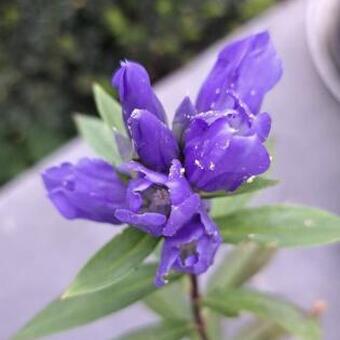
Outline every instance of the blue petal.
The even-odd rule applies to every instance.
[[[228,45],[221,51],[213,68],[201,88],[196,101],[196,107],[199,112],[204,112],[213,109],[223,110],[230,107],[230,98],[225,94],[228,89],[235,90],[240,97],[249,107],[252,112],[256,114],[260,110],[264,95],[280,80],[282,73],[282,69],[281,62],[272,44],[269,33],[266,31],[232,43]]]
[[[121,67],[114,73],[112,80],[112,84],[118,91],[123,110],[123,115],[126,124],[133,110],[139,109],[147,110],[160,120],[166,123],[166,114],[159,100],[152,89],[149,76],[143,66],[135,62],[130,61],[121,62]]]
[[[185,97],[177,109],[174,117],[173,122],[172,130],[176,137],[178,142],[181,144],[182,142],[183,133],[189,124],[191,120],[197,113],[197,112],[189,97]]]
[[[154,281],[157,286],[163,286],[166,282],[166,277],[172,269],[181,272],[185,272],[195,274],[197,275],[206,272],[213,263],[216,252],[221,243],[221,238],[217,227],[210,218],[202,220],[200,214],[197,214],[172,237],[166,237],[163,246],[160,264]],[[205,223],[211,224],[208,227]]]
[[[126,185],[120,179],[112,166],[102,160],[92,159],[82,159],[75,165],[69,163],[65,163],[60,166],[47,169],[42,175],[43,180],[49,196],[54,205],[65,218],[72,219],[81,218],[101,222],[119,224],[120,222],[115,218],[114,213],[116,209],[125,206]]]
[[[270,158],[261,140],[256,134],[243,136],[231,134],[228,117],[221,117],[215,121],[210,125],[202,119],[197,119],[191,124],[186,136],[185,159],[185,167],[188,179],[192,185],[201,190],[211,192],[211,191],[224,190],[231,191],[235,190],[250,177],[261,174],[269,168],[270,164]]]
[[[135,110],[131,116],[128,122],[129,129],[134,143],[135,148],[143,164],[153,170],[163,172],[167,172],[171,164],[172,160],[177,158],[179,153],[178,145],[175,138],[170,130],[168,129],[166,125],[149,112],[145,110]]]

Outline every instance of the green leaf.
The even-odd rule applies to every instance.
[[[115,237],[93,256],[78,274],[71,285],[64,294],[63,297],[68,297],[87,293],[101,289],[111,285],[121,279],[140,264],[155,248],[159,240],[134,228],[128,228]]]
[[[191,312],[184,289],[184,284],[183,280],[179,280],[172,284],[157,290],[146,298],[144,302],[151,310],[158,314],[165,319],[183,319],[183,320],[191,318]]]
[[[194,326],[185,321],[165,321],[160,323],[149,326],[144,327],[136,331],[134,331],[124,336],[118,338],[117,340],[178,340],[189,335],[193,330]]]
[[[225,242],[230,243],[237,243],[248,240],[272,246],[285,246],[289,247],[296,246],[308,246],[332,243],[336,242],[340,240],[340,218],[328,212],[309,207],[285,205],[274,205],[240,210],[228,215],[219,217],[214,220],[219,225],[222,236]]]
[[[127,136],[125,126],[122,115],[122,110],[120,104],[105,91],[100,85],[95,83],[93,86],[93,92],[97,108],[98,111],[101,117],[111,130],[113,128],[125,136]]]
[[[254,291],[243,289],[232,289],[212,294],[203,301],[203,304],[222,314],[227,315],[240,312],[250,312],[261,318],[274,322],[289,332],[305,340],[317,340],[321,339],[320,330],[315,320],[312,319],[306,316],[304,312],[292,304],[279,298]]]
[[[271,321],[265,320],[257,320],[242,328],[235,338],[232,339],[235,340],[273,340],[280,339],[287,333],[284,329],[275,323]]]
[[[249,180],[241,186],[235,191],[231,192],[227,192],[223,191],[219,192],[202,192],[200,193],[203,198],[210,198],[232,196],[251,193],[254,192],[273,186],[279,183],[279,181],[277,180],[269,179],[261,177],[256,177],[252,180]]]
[[[35,338],[66,330],[81,325],[85,324],[122,309],[131,304],[143,298],[157,289],[153,283],[153,279],[156,269],[156,265],[144,265],[121,280],[104,289],[96,291],[92,293],[66,298],[58,298],[51,303],[41,312],[30,321],[14,338],[19,339]]]
[[[75,121],[77,128],[80,133],[82,137],[92,148],[92,149],[106,160],[113,164],[117,165],[121,162],[121,158],[119,152],[117,148],[113,131],[102,121],[98,118],[80,114],[76,114],[75,117]]]
[[[205,318],[206,326],[209,339],[210,340],[218,340],[223,339],[222,334],[222,329],[221,318],[220,314],[213,312],[215,311],[210,310],[206,310],[204,314]]]
[[[221,216],[224,216],[242,208],[244,208],[249,201],[250,201],[253,196],[253,194],[246,194],[242,195],[229,197],[220,197],[212,199],[211,200],[211,209],[210,214],[213,218]]]
[[[240,286],[246,282],[269,262],[272,258],[276,251],[275,247],[262,246],[252,242],[246,242],[237,246],[227,254],[224,260],[221,264],[215,271],[209,281],[208,287],[210,292],[219,289],[235,288]]]

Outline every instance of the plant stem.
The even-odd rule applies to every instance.
[[[191,292],[191,304],[194,320],[198,334],[201,340],[209,340],[206,329],[204,319],[202,315],[202,312],[200,302],[200,297],[198,281],[197,276],[193,274],[190,274]]]

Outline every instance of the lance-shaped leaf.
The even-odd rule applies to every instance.
[[[95,117],[87,116],[88,115],[77,114],[75,117],[75,121],[77,128],[85,142],[89,144],[95,152],[109,162],[115,165],[120,164],[122,160],[120,156],[118,148],[116,144],[114,133],[103,121]]]
[[[314,208],[301,206],[281,205],[274,205],[272,206],[265,206],[257,208],[243,209],[228,215],[219,217],[214,220],[219,225],[222,236],[225,242],[230,243],[237,243],[248,240],[272,246],[285,246],[289,247],[298,246],[307,246],[327,244],[340,241],[340,218],[334,214]]]
[[[134,228],[128,228],[114,238],[95,254],[79,273],[71,285],[63,295],[63,297],[68,297],[87,293],[101,289],[111,285],[115,282],[121,279],[140,264],[154,249],[158,243],[159,239],[153,237]]]
[[[97,109],[103,121],[107,124],[110,129],[115,129],[124,136],[127,136],[126,131],[122,115],[122,110],[120,104],[105,91],[100,85],[95,83],[93,86],[93,92]]]
[[[263,319],[272,321],[277,324],[288,332],[304,340],[320,340],[321,336],[319,327],[316,321],[308,316],[301,310],[292,304],[276,297],[250,290],[242,289],[230,289],[232,290],[221,291],[211,294],[203,300],[203,304],[218,312],[227,316],[231,314],[242,312],[250,312]]]
[[[210,215],[214,218],[227,215],[237,210],[244,208],[251,199],[253,196],[253,194],[247,194],[243,195],[228,197],[220,197],[214,198],[210,200],[211,204],[211,206]]]
[[[246,325],[239,331],[237,335],[233,340],[275,340],[282,339],[282,336],[288,333],[284,329],[277,324],[271,321],[265,320],[256,320],[250,324]]]
[[[145,299],[144,298],[144,303],[153,311],[158,314],[165,319],[189,319],[192,317],[191,313],[185,292],[184,288],[184,284],[183,280],[179,280],[171,285],[166,285],[164,288],[156,290],[155,292],[151,294]]]
[[[210,292],[219,289],[235,288],[240,286],[246,282],[269,262],[275,253],[276,251],[276,247],[266,246],[259,245],[253,242],[246,242],[237,246],[228,253],[222,263],[216,268],[214,273],[209,281],[208,287]]]
[[[262,177],[256,177],[250,180],[249,180],[241,186],[235,191],[231,192],[220,191],[218,192],[202,192],[200,193],[203,198],[212,198],[219,197],[232,196],[251,193],[270,187],[271,187],[279,183],[279,181],[277,180],[269,179]]]
[[[13,339],[30,339],[39,337],[62,331],[91,322],[112,313],[122,309],[131,304],[141,299],[157,289],[153,283],[153,279],[156,268],[156,265],[144,265],[121,280],[104,289],[99,290],[92,293],[66,298],[58,298],[51,303],[41,312],[30,321]]]
[[[124,336],[119,337],[117,340],[178,340],[188,336],[193,332],[194,326],[186,321],[165,321],[149,326],[147,326],[132,332]]]

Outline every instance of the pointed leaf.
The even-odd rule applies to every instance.
[[[229,197],[221,197],[215,198],[210,200],[211,204],[211,207],[210,214],[213,218],[227,215],[237,210],[244,208],[249,201],[250,201],[253,196],[253,194],[243,194],[245,195],[241,195]]]
[[[277,340],[282,338],[287,332],[283,328],[276,324],[270,321],[266,320],[257,320],[242,328],[235,338],[232,339],[235,340]]]
[[[98,111],[101,117],[108,126],[110,130],[114,128],[121,134],[125,137],[127,135],[122,115],[122,110],[120,104],[103,89],[100,85],[95,83],[93,86],[93,92],[97,108]]]
[[[93,256],[90,260],[77,275],[74,281],[64,294],[63,297],[68,297],[87,293],[101,289],[111,285],[121,279],[140,264],[155,248],[159,240],[132,227],[123,231],[122,233],[115,237]]]
[[[258,191],[275,185],[279,183],[279,181],[277,180],[269,179],[262,177],[256,177],[253,179],[248,181],[239,187],[236,191],[230,192],[221,191],[217,192],[202,192],[200,193],[203,198],[212,198],[219,197],[232,196],[250,193]]]
[[[58,298],[51,303],[41,312],[30,321],[14,338],[19,339],[36,338],[65,330],[88,323],[124,308],[129,305],[141,299],[157,289],[153,283],[153,279],[156,268],[156,265],[144,265],[132,272],[123,279],[104,289],[91,293],[62,299]]]
[[[95,152],[109,162],[115,165],[120,165],[121,159],[116,143],[113,131],[107,126],[104,122],[97,118],[80,114],[75,115],[75,121],[77,128],[80,133],[82,137],[92,148]]]
[[[183,280],[179,280],[172,284],[159,289],[144,299],[144,303],[153,311],[158,314],[165,319],[183,319],[183,320],[191,318],[191,312],[184,289],[184,284]]]
[[[255,208],[243,209],[228,215],[219,217],[214,220],[219,225],[222,236],[225,242],[230,243],[237,243],[248,240],[272,246],[307,246],[327,244],[336,242],[340,240],[340,218],[328,212],[309,207],[285,205],[274,205]]]
[[[189,335],[193,330],[193,326],[187,322],[183,321],[167,321],[145,327],[118,338],[117,340],[178,340]]]
[[[292,304],[276,297],[250,290],[242,289],[232,289],[212,294],[203,301],[204,305],[205,305],[220,313],[228,316],[233,313],[244,312],[250,312],[261,318],[274,322],[289,332],[297,336],[301,339],[308,340],[321,340],[320,330],[316,322],[316,321],[305,315],[305,313]]]
[[[247,242],[233,248],[226,256],[224,260],[211,277],[208,285],[210,293],[211,292],[217,289],[221,289],[234,288],[240,286],[246,282],[269,262],[272,258],[276,251],[275,247],[262,246],[252,242]]]

